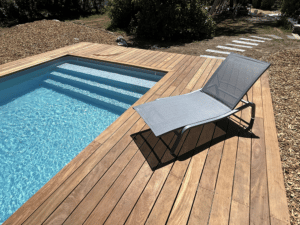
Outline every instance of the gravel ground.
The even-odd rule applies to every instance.
[[[0,64],[2,64],[19,59],[45,52],[80,42],[89,42],[116,45],[116,36],[111,32],[106,32],[108,31],[94,29],[68,22],[61,22],[53,20],[42,20],[15,26],[11,28],[0,29]]]
[[[250,56],[255,58],[259,58],[272,63],[270,70],[270,83],[277,130],[282,162],[284,173],[285,184],[292,224],[300,224],[300,150],[299,146],[300,142],[300,77],[300,51],[299,42],[294,42],[288,45],[284,46],[285,42],[277,41],[265,48],[260,50],[260,54],[253,52]],[[119,35],[100,29],[95,29],[69,22],[48,21],[44,20],[17,26],[10,28],[0,29],[0,64],[2,64],[19,59],[45,52],[56,49],[79,42],[89,42],[116,45],[115,39]],[[194,46],[191,52],[192,48],[187,46],[181,46],[178,49],[174,47],[167,51],[186,54],[198,54],[199,46]],[[274,47],[282,45],[282,48],[275,48],[281,51],[284,47],[287,49],[274,54]],[[205,42],[203,47],[207,47],[208,42]],[[215,42],[211,44],[215,47]],[[217,41],[212,39],[211,41]]]
[[[270,69],[269,77],[276,124],[280,149],[286,189],[287,192],[288,202],[291,218],[291,224],[300,224],[300,146],[300,70],[300,49],[296,49],[294,50],[287,50],[279,52],[269,57],[268,61],[272,63]]]

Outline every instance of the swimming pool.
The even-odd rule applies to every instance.
[[[67,56],[0,79],[0,161],[0,225],[80,152],[84,148],[155,84],[165,73],[86,59]]]

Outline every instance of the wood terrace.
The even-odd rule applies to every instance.
[[[187,132],[176,150],[178,158],[174,159],[165,145],[151,131],[144,121],[131,107],[103,132],[7,220],[4,224],[150,224],[277,224],[289,224],[289,216],[271,97],[267,71],[250,90],[244,98],[256,104],[256,116],[254,126],[251,132],[244,130],[242,120],[250,121],[250,109],[243,110],[238,116],[195,128]],[[222,62],[222,60],[170,53],[88,43],[81,43],[2,65],[0,67],[0,77],[21,70],[67,55],[96,59],[169,72],[159,82],[133,105],[138,105],[158,98],[184,94],[201,88]],[[170,133],[162,137],[165,143],[171,147],[174,140],[174,134]]]

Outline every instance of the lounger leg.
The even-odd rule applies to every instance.
[[[248,128],[245,130],[249,130],[252,129],[254,123],[255,115],[255,111],[256,107],[254,103],[250,103],[252,104],[250,105],[252,109],[251,112],[251,118]]]
[[[185,130],[184,129],[180,132],[174,131],[176,132],[174,132],[177,137],[176,138],[175,142],[172,147],[171,149],[160,136],[159,138],[162,142],[168,149],[173,157],[177,158],[177,154],[176,156],[175,151],[180,141]]]

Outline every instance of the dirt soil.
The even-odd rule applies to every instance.
[[[216,45],[223,45],[241,37],[249,37],[252,35],[262,36],[266,34],[274,34],[283,38],[282,40],[276,40],[268,41],[241,54],[266,61],[271,62],[270,73],[270,83],[278,137],[281,152],[281,156],[290,214],[292,224],[300,224],[300,150],[299,146],[300,134],[300,52],[300,41],[287,39],[286,35],[290,33],[277,28],[274,23],[259,23],[249,22],[246,18],[236,20],[228,19],[219,22],[215,38],[198,41],[186,41],[184,40],[175,42],[138,40],[131,36],[123,35],[128,42],[129,46],[133,47],[193,55],[212,55],[225,57],[227,56],[205,52],[208,48],[217,50]],[[98,24],[95,18],[95,21],[81,21],[67,22],[49,21],[43,20],[16,26],[9,28],[0,28],[0,64],[2,64],[19,59],[56,49],[79,42],[89,42],[116,45],[116,39],[120,34],[111,32],[104,30],[102,24],[108,24],[100,19]]]

